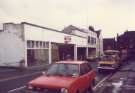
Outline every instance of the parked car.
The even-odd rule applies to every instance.
[[[86,59],[87,61],[94,62],[98,59],[97,58],[96,56],[88,56]]]
[[[101,72],[103,70],[112,70],[110,71],[114,70],[113,71],[119,68],[121,64],[120,61],[119,57],[116,55],[104,55],[98,63],[98,67],[97,67],[99,72]]]
[[[92,69],[90,64],[88,62],[80,61],[64,61],[62,62],[57,62],[51,65],[49,69],[45,72],[45,74],[33,80],[28,83],[28,88],[29,92],[31,91],[35,93],[92,93],[92,86],[94,85],[95,79],[96,73],[95,75],[95,70]]]

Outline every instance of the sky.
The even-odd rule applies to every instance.
[[[32,23],[51,28],[61,30],[65,27],[72,24],[73,25],[82,28],[88,28],[89,24],[95,27],[95,29],[101,29],[103,37],[115,37],[117,33],[121,34],[125,31],[128,30],[135,30],[135,0],[0,0],[0,23],[2,27],[2,23],[9,22],[19,23],[22,22],[28,22]]]

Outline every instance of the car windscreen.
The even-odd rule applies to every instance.
[[[68,64],[60,63],[58,64],[54,64],[48,69],[47,74],[48,75],[52,75],[55,76],[53,75],[60,76],[78,76],[79,74],[78,69],[78,65],[74,64]]]
[[[109,55],[105,55],[107,56],[103,56],[101,60],[104,61],[112,61],[114,59],[113,56]]]

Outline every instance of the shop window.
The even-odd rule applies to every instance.
[[[49,42],[46,42],[46,48],[49,48]]]
[[[88,45],[90,42],[90,36],[88,36]]]
[[[38,49],[39,45],[39,41],[36,41],[36,46]]]
[[[91,37],[91,44],[93,44],[93,37]]]
[[[43,48],[47,47],[46,46],[46,43],[44,41],[43,43]]]
[[[94,44],[96,44],[96,38],[92,38],[94,39]]]
[[[96,43],[96,37],[95,39],[95,45]]]
[[[34,48],[34,45],[35,41],[28,40],[27,43],[27,48]]]
[[[40,46],[42,49],[43,45],[43,42],[41,40],[40,42]]]
[[[34,41],[31,41],[31,48],[34,48]]]
[[[31,46],[30,42],[31,44],[31,41],[29,39],[27,42],[27,48],[30,48]]]

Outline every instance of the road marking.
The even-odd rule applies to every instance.
[[[23,87],[16,88],[9,91],[8,92],[8,93],[12,93],[16,91],[18,91],[22,89],[26,88],[26,86],[21,86]]]
[[[94,90],[106,80],[113,74],[109,74],[109,75],[102,79],[93,89]]]
[[[16,79],[27,77],[33,75],[41,73],[42,71],[38,72],[37,72],[30,74],[23,75],[21,76],[17,76],[13,77],[0,80],[0,82],[3,82],[11,80]]]

